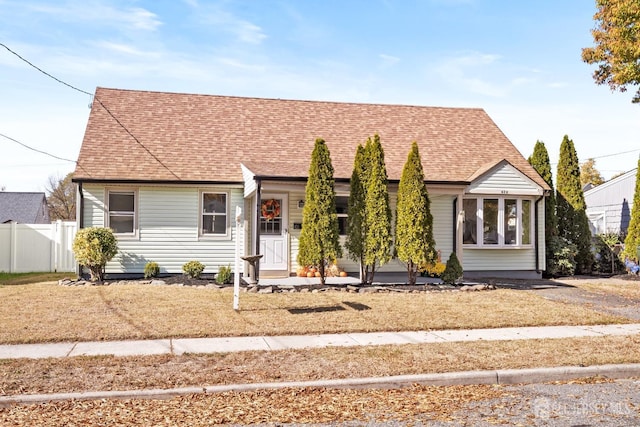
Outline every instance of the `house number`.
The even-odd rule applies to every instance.
[[[501,194],[508,194],[508,190],[501,190]]]

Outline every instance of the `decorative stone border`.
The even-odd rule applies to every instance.
[[[248,285],[244,282],[241,287],[242,292],[267,294],[272,293],[305,293],[309,292],[314,293],[326,292],[369,293],[413,293],[474,291],[495,290],[496,286],[492,284],[471,284],[460,286],[455,286],[439,284],[427,285],[375,285],[371,286],[353,285],[327,285],[323,286],[318,284],[293,285],[289,284],[277,285]],[[162,286],[186,286],[204,289],[212,289],[224,291],[233,291],[233,285],[221,285],[209,280],[188,278],[183,276],[174,276],[164,279],[144,279],[110,280],[99,282],[93,282],[81,279],[76,280],[67,278],[59,280],[58,284],[62,286],[106,286],[139,285]]]

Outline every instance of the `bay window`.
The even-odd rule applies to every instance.
[[[464,198],[463,203],[464,217],[463,244],[468,247],[474,246],[488,248],[512,248],[532,245],[532,234],[533,204],[531,199],[491,196],[493,197],[484,197]],[[477,236],[482,236],[479,241]]]

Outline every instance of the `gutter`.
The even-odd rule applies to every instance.
[[[231,185],[240,186],[244,184],[244,181],[207,181],[187,180],[183,181],[171,180],[147,180],[125,179],[92,179],[82,178],[80,179],[72,179],[72,182],[75,182],[79,184],[83,182],[87,183],[102,184],[106,185],[113,184],[140,185],[146,184],[149,185],[189,185],[193,186],[216,185]]]
[[[453,219],[452,217],[453,223],[453,252],[457,254],[457,232],[458,234],[457,225],[458,221],[457,204],[458,196],[456,196],[453,200]]]
[[[82,181],[78,181],[78,194],[79,200],[77,216],[77,229],[79,230],[84,227],[84,204],[85,202],[83,192]],[[78,277],[81,277],[82,271],[82,265],[78,263],[76,272]]]

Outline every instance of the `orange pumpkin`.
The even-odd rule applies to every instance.
[[[340,271],[339,275],[341,276],[339,277],[347,277],[347,273],[344,271]]]
[[[321,273],[318,271],[315,272],[315,277],[319,278],[320,276],[321,278]]]
[[[309,278],[310,278],[314,277],[314,273],[310,271],[308,271],[306,276]]]

